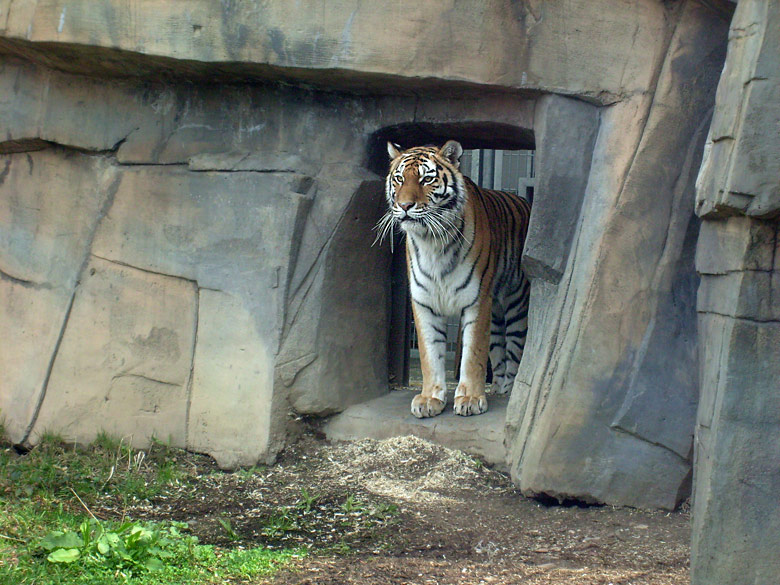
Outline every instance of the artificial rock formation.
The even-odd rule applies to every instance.
[[[780,519],[777,495],[780,491],[780,330],[780,136],[777,131],[780,126],[780,2],[740,0],[732,22],[727,56],[697,187],[697,212],[703,219],[695,262],[702,278],[698,293],[699,331],[707,343],[700,346],[701,398],[696,427],[694,516],[691,569],[693,585],[735,585],[776,582],[780,571]]]
[[[618,501],[636,506],[674,508],[689,487],[691,440],[698,396],[696,346],[694,249],[697,226],[693,218],[693,187],[722,59],[723,38],[712,34],[715,29],[725,34],[725,25],[702,7],[689,3],[682,7],[652,92],[602,109],[596,137],[582,106],[579,113],[551,105],[543,114],[551,119],[537,129],[575,119],[552,141],[538,133],[539,183],[550,188],[566,220],[561,223],[535,210],[523,261],[533,275],[529,342],[509,407],[510,465],[524,492],[595,501]],[[594,146],[588,175],[581,174],[579,183],[565,179],[580,163],[557,156],[561,141]],[[571,241],[565,256],[553,247]],[[540,250],[555,250],[547,260]],[[691,84],[701,91],[692,95]]]
[[[318,2],[308,11],[290,11],[284,2],[188,2],[186,10],[167,2],[40,0],[10,2],[0,11],[0,325],[6,337],[0,355],[0,404],[10,438],[31,445],[48,429],[82,442],[104,429],[144,445],[151,436],[213,455],[225,468],[273,458],[285,442],[290,412],[325,415],[386,393],[394,260],[388,245],[372,246],[372,226],[383,210],[381,178],[386,167],[385,140],[410,145],[459,138],[467,148],[537,148],[538,189],[523,263],[533,281],[529,345],[507,413],[508,465],[526,493],[670,509],[688,494],[698,383],[694,254],[696,228],[693,187],[725,52],[730,5],[718,2],[596,1],[400,3]],[[395,14],[417,11],[427,16],[388,28]]]

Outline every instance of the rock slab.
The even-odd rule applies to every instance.
[[[417,419],[410,413],[410,404],[415,393],[407,391],[394,391],[373,400],[352,406],[329,420],[323,429],[327,437],[332,440],[351,440],[369,438],[380,440],[400,436],[413,435],[452,449],[457,449],[478,457],[499,469],[506,469],[506,450],[504,444],[504,425],[508,396],[489,396],[489,409],[487,413],[473,417],[461,417],[454,414],[451,407],[453,396],[449,396],[449,405],[441,415],[427,419]]]
[[[698,293],[700,338],[708,340],[700,349],[702,394],[696,424],[691,581],[693,585],[747,585],[777,582],[780,571],[780,516],[778,510],[780,443],[780,236],[780,134],[776,131],[780,122],[780,4],[771,1],[740,0],[731,25],[727,61],[719,84],[713,121],[697,185],[697,211],[703,219],[695,263],[703,278]]]

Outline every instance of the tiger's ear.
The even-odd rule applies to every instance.
[[[463,149],[460,143],[454,140],[448,140],[437,154],[452,164],[455,168],[459,168],[460,160],[463,150]]]
[[[401,147],[397,144],[387,141],[387,149],[391,160],[396,158],[400,155],[402,151]]]

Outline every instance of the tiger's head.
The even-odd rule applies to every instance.
[[[463,176],[459,170],[459,162],[463,149],[457,141],[450,140],[441,147],[416,147],[403,151],[398,145],[388,142],[387,148],[391,161],[385,185],[388,210],[377,225],[377,239],[382,240],[393,227],[397,226],[406,233],[444,244],[461,235],[463,210],[466,190]]]

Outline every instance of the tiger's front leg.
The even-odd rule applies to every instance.
[[[418,418],[424,418],[436,416],[442,412],[446,404],[446,371],[445,367],[446,345],[446,317],[434,314],[431,310],[426,307],[419,305],[413,299],[412,306],[419,347],[423,384],[422,392],[414,397],[411,404],[411,413]]]
[[[455,394],[454,411],[457,415],[466,416],[482,414],[488,410],[488,406],[485,391],[486,370],[490,336],[491,308],[490,296],[475,305],[463,311],[462,322],[463,348],[462,352],[459,383]]]

